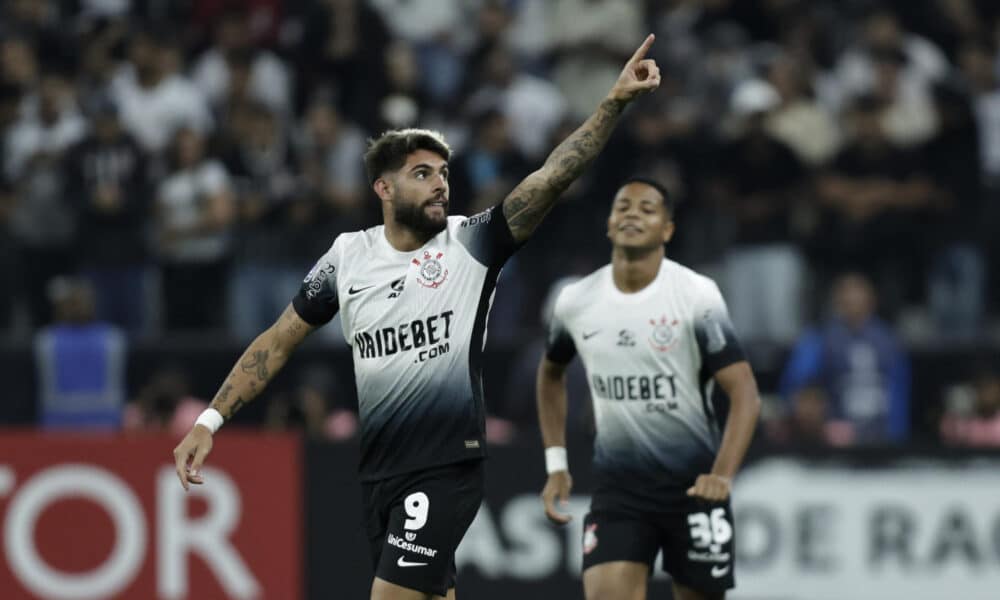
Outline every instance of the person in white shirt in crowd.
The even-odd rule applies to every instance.
[[[184,128],[175,135],[172,156],[173,168],[167,177],[162,180],[157,190],[155,231],[158,255],[161,261],[162,295],[164,306],[165,328],[169,330],[186,330],[217,326],[221,321],[221,312],[225,304],[231,248],[231,230],[235,215],[235,202],[229,175],[222,163],[206,155],[203,138],[196,131]]]
[[[255,47],[251,39],[247,13],[243,8],[226,11],[216,25],[213,45],[202,53],[192,68],[191,79],[204,94],[214,107],[218,107],[228,95],[232,80],[231,59],[243,52],[248,55],[247,91],[250,99],[266,106],[272,111],[280,115],[286,115],[291,109],[291,72],[279,57],[269,50]]]
[[[121,112],[122,122],[147,153],[160,154],[165,150],[179,129],[184,128],[203,134],[213,130],[213,120],[206,98],[190,79],[175,70],[178,65],[166,33],[152,30],[144,30],[136,33],[131,41],[129,52],[131,63],[123,65],[110,85],[113,97]]]
[[[511,51],[499,44],[486,54],[482,68],[483,80],[468,101],[468,109],[471,114],[480,114],[492,107],[497,107],[509,121],[512,138],[520,152],[532,160],[540,158],[546,148],[551,133],[568,113],[569,104],[558,87],[547,80],[519,70]]]
[[[550,8],[550,30],[553,37],[552,47],[557,57],[553,72],[553,79],[569,102],[569,112],[575,119],[585,116],[604,94],[607,88],[616,78],[622,61],[631,53],[632,41],[641,35],[643,11],[642,4],[631,0],[556,0]]]

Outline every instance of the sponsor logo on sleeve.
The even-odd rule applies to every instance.
[[[707,340],[707,352],[713,354],[721,351],[727,346],[726,337],[722,325],[711,310],[707,310],[702,316],[703,328],[705,332]]]
[[[493,211],[488,209],[487,210],[467,218],[461,224],[462,227],[467,227],[489,223],[492,217]]]
[[[307,298],[312,299],[318,295],[326,281],[336,270],[334,265],[321,259],[309,272],[303,281],[306,289],[305,293]]]

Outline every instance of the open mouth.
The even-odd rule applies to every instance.
[[[626,233],[635,233],[640,234],[644,231],[639,227],[635,225],[631,224],[624,224],[619,227],[619,231]]]
[[[424,207],[434,208],[438,208],[443,211],[447,211],[448,205],[448,200],[441,198],[437,198],[426,203]]]

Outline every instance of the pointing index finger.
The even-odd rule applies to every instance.
[[[655,35],[651,33],[647,37],[631,58],[628,64],[634,64],[642,60],[653,43],[655,39]]]
[[[186,469],[187,455],[183,454],[177,454],[175,457],[175,469],[178,476],[185,491],[188,491],[188,484],[186,474]]]

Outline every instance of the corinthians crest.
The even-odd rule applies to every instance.
[[[676,327],[680,322],[676,319],[669,319],[664,315],[657,319],[650,319],[649,321],[653,328],[649,338],[650,345],[657,350],[663,352],[667,351],[674,346],[679,337]]]
[[[435,289],[441,286],[447,279],[449,272],[441,261],[443,254],[442,252],[433,252],[425,250],[421,259],[415,258],[411,262],[418,267],[418,273],[417,282],[422,286]]]

